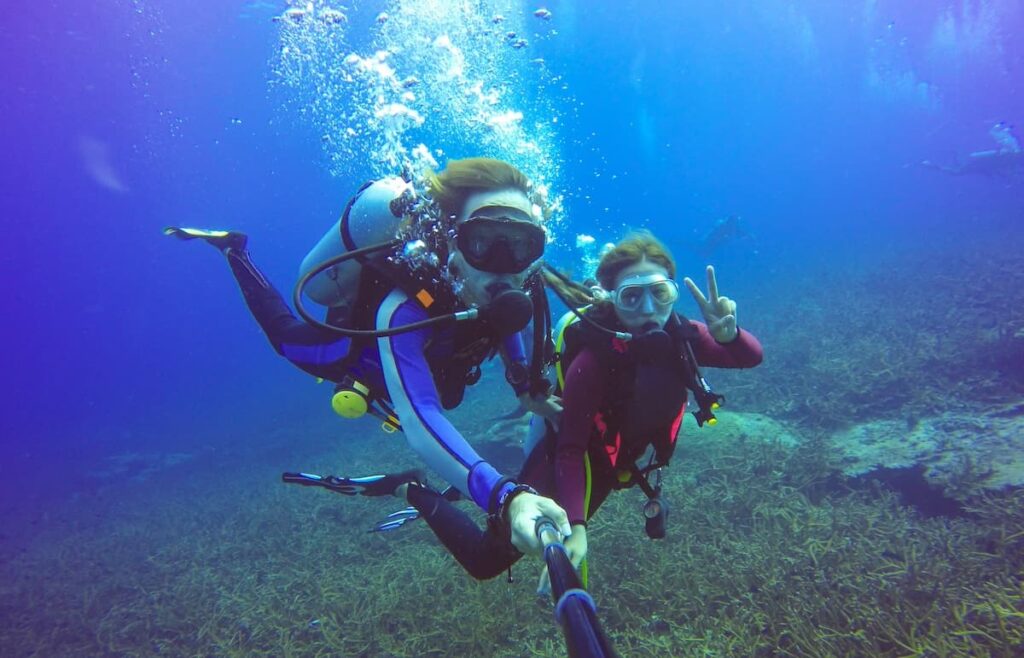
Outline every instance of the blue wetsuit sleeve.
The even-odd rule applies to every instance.
[[[487,512],[494,488],[511,489],[513,485],[507,482],[496,469],[482,459],[444,415],[425,352],[430,329],[415,331],[377,339],[381,365],[387,389],[408,443],[427,465]],[[425,313],[403,293],[396,290],[387,297],[378,309],[376,324],[378,329],[401,326],[426,318]]]

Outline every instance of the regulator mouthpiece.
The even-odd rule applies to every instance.
[[[533,315],[533,305],[528,295],[522,291],[512,289],[508,287],[494,296],[489,304],[481,309],[481,317],[494,329],[496,334],[503,337],[517,333],[527,326]]]

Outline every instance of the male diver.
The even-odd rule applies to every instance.
[[[309,374],[338,383],[335,408],[345,416],[373,409],[404,433],[410,445],[430,467],[491,516],[518,551],[535,554],[541,547],[534,528],[542,517],[550,518],[567,537],[571,531],[565,511],[551,500],[503,475],[482,459],[442,412],[460,404],[466,386],[478,381],[481,363],[498,352],[506,363],[506,377],[522,403],[533,412],[553,419],[562,409],[527,358],[521,333],[532,317],[537,332],[548,332],[540,310],[547,310],[539,269],[547,236],[539,222],[546,209],[543,199],[534,195],[526,175],[507,163],[483,157],[452,161],[444,171],[428,177],[426,195],[420,195],[408,181],[387,178],[364,186],[348,205],[339,221],[302,263],[309,296],[329,306],[327,324],[315,320],[301,309],[301,290],[294,296],[305,321],[297,319],[279,293],[251,261],[244,233],[170,227],[164,233],[186,240],[201,239],[224,253],[251,312],[278,353]],[[383,477],[335,479],[340,492],[390,496],[402,484],[423,479],[417,471]],[[545,350],[539,333],[534,336],[534,355]],[[381,244],[367,245],[365,240],[384,239]]]
[[[1008,122],[998,122],[990,128],[989,134],[997,144],[998,148],[972,152],[963,160],[959,160],[952,165],[942,165],[926,160],[920,164],[925,167],[932,168],[953,175],[1008,175],[1015,172],[1024,171],[1024,153],[1017,138],[1013,133],[1013,128]]]

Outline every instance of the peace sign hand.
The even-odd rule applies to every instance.
[[[738,333],[736,317],[736,303],[727,297],[719,295],[714,268],[710,265],[706,267],[708,284],[708,296],[705,297],[693,280],[688,277],[684,278],[684,283],[691,293],[699,307],[711,334],[720,343],[728,343],[735,339]]]

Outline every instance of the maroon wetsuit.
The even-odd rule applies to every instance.
[[[563,397],[564,413],[559,433],[544,440],[555,443],[535,447],[517,480],[534,486],[541,494],[552,497],[565,509],[572,524],[584,523],[617,484],[615,467],[601,442],[604,434],[598,429],[603,414],[622,401],[614,399],[620,392],[611,370],[592,347],[584,346],[566,367]],[[472,519],[435,491],[420,487],[409,487],[408,501],[416,507],[435,533],[462,566],[477,579],[492,578],[508,568],[522,556],[509,543],[507,528],[500,532],[494,523],[482,531]],[[722,345],[712,338],[704,324],[693,322],[696,333],[690,340],[698,365],[725,368],[744,368],[757,366],[762,358],[762,348],[757,339],[747,332],[740,332],[736,340]],[[674,441],[685,407],[684,401],[671,410],[665,409],[660,413],[656,425],[664,428],[665,437],[642,435],[656,445],[658,441]],[[591,489],[589,510],[584,509],[587,486],[584,457],[589,452],[591,456]],[[621,344],[612,347],[622,355],[628,354],[628,347]],[[673,392],[677,399],[685,400],[685,389]]]
[[[614,401],[609,399],[614,388],[609,380],[609,371],[591,347],[584,347],[566,368],[563,395],[563,415],[555,446],[553,465],[547,460],[531,460],[524,478],[544,494],[551,495],[566,511],[572,524],[584,523],[588,517],[584,506],[587,486],[584,459],[592,441],[599,440],[601,434],[595,431],[595,422],[601,411]],[[724,368],[751,368],[762,361],[762,348],[758,340],[747,331],[740,331],[736,339],[726,344],[718,343],[710,334],[705,323],[692,322],[700,335],[690,343],[699,366]],[[616,483],[605,477],[592,479],[590,514],[594,512]],[[678,421],[671,425],[674,439],[679,427]],[[593,469],[592,474],[609,471]],[[680,409],[679,419],[686,408]]]

